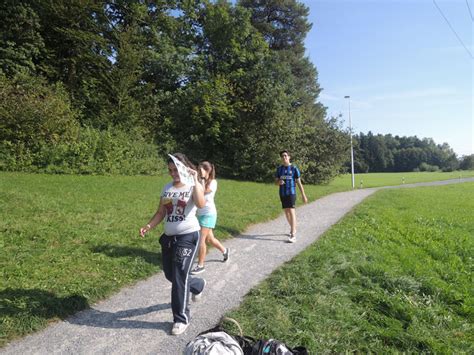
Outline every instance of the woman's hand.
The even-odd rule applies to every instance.
[[[195,183],[199,183],[199,176],[197,171],[193,169],[189,168],[188,167],[188,172],[193,178],[195,182]]]
[[[141,237],[145,237],[145,235],[150,229],[151,231],[151,227],[150,224],[147,224],[147,225],[141,228],[140,229],[139,233]]]

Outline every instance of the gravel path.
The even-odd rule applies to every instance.
[[[200,332],[213,327],[224,313],[238,306],[247,292],[262,281],[275,269],[299,253],[316,240],[327,230],[355,206],[379,189],[363,189],[332,194],[297,209],[298,225],[297,243],[293,244],[286,243],[289,228],[283,215],[272,221],[252,226],[243,234],[226,241],[224,245],[231,249],[230,260],[226,263],[221,263],[221,254],[215,249],[211,249],[206,260],[206,271],[202,275],[208,282],[201,302],[191,304],[191,324],[183,335],[177,337],[169,335],[172,322],[170,303],[171,285],[164,277],[162,272],[121,291],[107,300],[100,302],[64,321],[55,323],[44,330],[11,343],[0,350],[2,354],[181,354],[187,342]],[[474,178],[468,178],[428,183],[412,184],[390,187],[395,188],[448,184],[473,181]]]

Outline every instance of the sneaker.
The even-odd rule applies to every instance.
[[[296,242],[296,236],[294,234],[290,234],[290,236],[288,240],[289,243],[292,243]]]
[[[191,274],[194,275],[199,274],[205,271],[205,267],[203,266],[196,265],[196,266],[193,270],[192,268]]]
[[[197,294],[192,294],[192,301],[195,302],[199,302],[201,300],[202,296],[203,293],[207,283],[207,282],[204,278],[204,284],[203,288],[201,292]]]
[[[189,325],[189,323],[187,324],[179,322],[175,322],[173,325],[171,332],[172,335],[178,335],[182,334],[186,330]]]
[[[229,259],[230,249],[228,248],[226,248],[224,253],[223,254],[223,262],[225,262]]]

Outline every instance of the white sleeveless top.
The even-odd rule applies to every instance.
[[[210,184],[209,186],[210,192],[205,192],[205,195],[204,195],[206,203],[204,207],[199,209],[198,208],[197,215],[201,216],[202,215],[210,215],[217,214],[217,212],[215,204],[214,199],[217,189],[217,180],[213,179]]]
[[[179,188],[173,186],[173,182],[165,185],[161,194],[162,203],[166,210],[166,215],[164,219],[164,233],[169,236],[192,233],[200,230],[200,226],[196,216],[197,208],[193,200],[193,187],[191,186],[185,185]]]

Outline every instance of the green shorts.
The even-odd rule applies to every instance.
[[[200,226],[203,227],[213,229],[215,228],[217,219],[217,215],[216,214],[213,214],[209,215],[199,215],[197,216]]]

